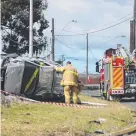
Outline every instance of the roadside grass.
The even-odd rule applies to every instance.
[[[54,105],[44,104],[30,104],[20,103],[12,104],[11,108],[2,107],[1,116],[2,114],[2,136],[56,136],[83,136],[87,133],[93,135],[94,131],[98,130],[102,130],[107,133],[115,130],[119,130],[120,128],[124,127],[130,123],[133,119],[132,114],[130,109],[124,106],[117,102],[109,102],[95,98],[80,95],[81,100],[84,101],[97,102],[102,103],[106,103],[109,105],[104,108],[95,108],[85,109],[69,107],[63,107]],[[102,118],[106,119],[106,122],[99,124],[93,122],[94,120],[98,120],[98,118]]]

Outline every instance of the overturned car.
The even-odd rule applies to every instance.
[[[20,57],[14,54],[10,55],[9,55],[3,54],[5,55],[1,55],[1,90],[3,90],[7,92],[33,99],[43,101],[64,101],[63,87],[60,86],[60,81],[62,77],[62,74],[55,71],[54,66],[61,66],[58,64],[53,62],[49,62],[44,59],[36,58],[28,59],[30,58],[24,57]]]

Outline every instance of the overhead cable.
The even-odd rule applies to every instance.
[[[119,25],[133,18],[134,17],[129,17],[131,18],[127,18],[127,19],[120,22],[107,27],[105,27],[101,29],[99,29],[95,31],[84,33],[77,34],[73,35],[55,35],[58,36],[77,36],[84,35],[88,34],[86,33],[91,34],[103,31],[108,29]]]
[[[98,61],[94,55],[91,49],[90,48],[89,46],[88,48],[91,54],[96,61]]]
[[[104,25],[105,26],[110,25],[114,23],[127,17],[130,15],[132,15],[132,11],[131,13],[129,13],[126,15],[116,20]],[[61,30],[62,33],[62,31],[69,32],[75,34],[80,34],[80,33],[68,30],[63,29],[59,29]],[[81,30],[84,31],[89,31],[91,29],[87,29],[85,30]],[[61,34],[56,34],[56,36],[59,36]],[[65,28],[65,27],[64,26],[64,28]],[[55,29],[56,29],[56,28],[55,27]]]
[[[73,48],[73,47],[68,45],[62,41],[60,39],[56,38],[57,41],[66,47],[72,49],[76,49],[78,48]]]
[[[22,43],[20,43],[14,40],[7,36],[6,37],[6,38],[15,43],[19,45],[22,45]],[[46,49],[47,51],[52,52],[50,50]],[[8,33],[5,29],[3,30]],[[4,38],[3,34],[2,37]],[[37,46],[36,46],[37,48],[39,47]],[[28,46],[27,44],[26,46]],[[35,39],[34,38],[34,40],[35,40]]]
[[[16,41],[7,36],[5,37],[7,38],[11,41],[19,45],[23,45],[20,43],[19,43]],[[4,38],[3,34],[2,37]],[[8,33],[5,29],[4,31],[6,31]]]
[[[102,44],[98,45],[94,45],[98,47],[99,46],[105,45],[105,44],[109,43],[109,42],[114,40],[115,39],[123,37],[124,36],[119,36],[121,37],[117,36],[115,37],[110,39]]]
[[[130,15],[132,15],[132,11],[131,13],[129,13],[126,15],[116,20],[106,24],[104,24],[104,26],[108,26],[120,20],[124,19]],[[91,29],[86,29],[88,30],[82,30],[85,31],[89,31]]]

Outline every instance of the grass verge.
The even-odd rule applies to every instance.
[[[80,96],[80,97],[82,101],[86,101],[103,103],[107,103],[108,105],[107,107],[98,109],[84,109],[69,107],[61,107],[53,105],[43,104],[23,104],[25,103],[13,104],[10,108],[2,107],[2,112],[1,110],[2,118],[2,136],[55,136],[83,136],[87,133],[88,134],[94,135],[93,132],[100,129],[107,133],[114,131],[126,126],[127,125],[133,120],[134,120],[134,113],[136,114],[135,112],[132,113],[130,109],[124,106],[117,102],[109,102],[86,96]],[[91,121],[96,120],[99,118],[103,118],[107,121],[100,124],[98,124]]]

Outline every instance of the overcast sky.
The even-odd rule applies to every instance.
[[[55,50],[56,58],[58,58],[60,54],[63,54],[67,57],[73,57],[78,59],[80,60],[73,60],[69,59],[78,70],[80,73],[85,72],[86,63],[85,58],[86,60],[86,35],[76,36],[61,36],[64,35],[75,35],[75,34],[91,32],[110,26],[128,19],[132,17],[133,15],[133,0],[48,0],[48,8],[44,14],[45,14],[46,19],[50,22],[50,26],[51,26],[51,21],[53,17],[55,20],[55,34],[58,35],[56,34],[62,35],[55,38],[57,38],[55,42]],[[116,47],[118,43],[122,44],[127,48],[129,48],[129,42],[130,24],[130,20],[127,21],[117,26],[116,26],[97,33],[89,34],[89,47],[91,51],[91,53],[89,50],[89,72],[94,74],[95,70],[95,64],[96,60],[99,60],[103,55],[104,51],[108,48],[116,48]],[[50,39],[51,37],[51,27],[49,27],[45,32],[45,36],[46,34]],[[75,23],[71,22],[69,21],[73,20],[78,21]],[[122,37],[120,36],[124,35],[127,37]],[[65,27],[63,31],[61,30]],[[64,43],[65,45],[61,44]],[[117,37],[119,38],[114,38]]]

